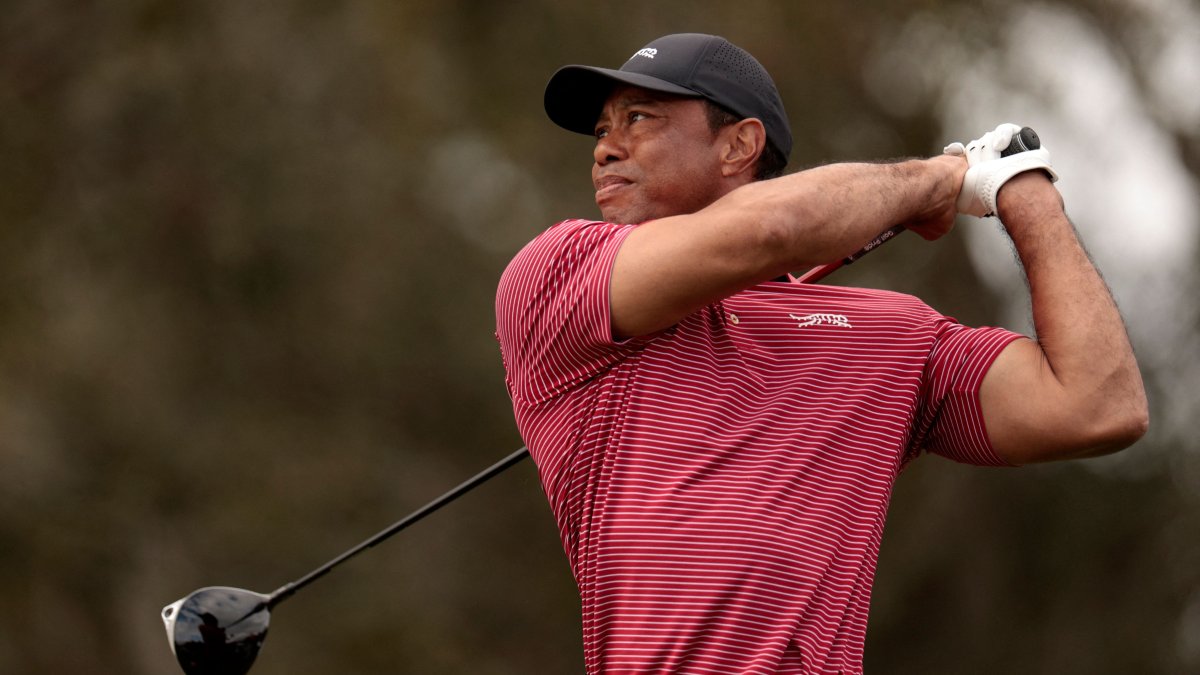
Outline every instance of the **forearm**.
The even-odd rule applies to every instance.
[[[930,239],[941,235],[953,225],[955,199],[966,167],[963,159],[944,157],[891,164],[836,164],[738,187],[697,212],[646,222],[629,234],[614,263],[611,292],[614,333],[623,336],[642,335],[666,328],[700,307],[787,272],[836,260],[854,251],[892,225],[905,224]]]
[[[941,158],[877,164],[846,163],[823,166],[768,181],[748,184],[710,206],[723,217],[765,230],[764,239],[774,243],[766,253],[775,257],[772,263],[791,271],[840,259],[856,250],[886,229],[897,224],[913,224],[924,237],[935,238],[949,230],[953,222],[955,197],[961,181],[962,163],[951,158]]]
[[[1019,175],[1001,190],[998,201],[999,215],[1013,241],[1028,279],[1043,375],[1057,391],[1056,429],[1040,430],[1026,444],[1032,450],[1043,444],[1041,459],[1100,454],[1128,446],[1144,432],[1147,421],[1145,393],[1130,341],[1113,297],[1083,247],[1062,208],[1061,198],[1049,181],[1036,173]]]

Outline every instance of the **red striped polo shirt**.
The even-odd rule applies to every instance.
[[[997,354],[1018,335],[996,328],[966,328],[910,296],[884,291],[776,282],[763,283],[693,313],[668,330],[647,338],[615,342],[610,329],[609,278],[616,251],[633,226],[574,220],[552,226],[522,250],[503,273],[497,294],[497,332],[518,427],[538,467],[581,597],[586,670],[590,673],[860,673],[871,589],[892,484],[906,462],[927,449],[972,464],[1001,465],[986,436],[978,400],[979,383]]]

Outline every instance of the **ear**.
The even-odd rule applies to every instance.
[[[734,177],[744,173],[748,179],[753,180],[754,169],[760,156],[764,152],[766,143],[766,133],[762,122],[756,118],[746,118],[724,128],[722,136],[725,142],[722,150],[721,161],[722,176]]]

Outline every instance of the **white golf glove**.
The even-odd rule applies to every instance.
[[[1004,157],[1000,154],[1008,147],[1014,135],[1020,132],[1021,127],[1015,124],[1005,123],[966,145],[956,142],[945,147],[944,152],[948,154],[967,157],[968,167],[957,201],[957,209],[959,213],[981,217],[995,215],[997,194],[1002,185],[1015,175],[1029,170],[1040,169],[1046,171],[1052,181],[1057,181],[1058,177],[1051,165],[1049,152],[1046,147],[1020,152]]]

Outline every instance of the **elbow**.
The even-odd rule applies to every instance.
[[[1099,410],[1090,416],[1092,423],[1087,425],[1089,432],[1083,436],[1086,440],[1079,456],[1088,457],[1110,454],[1123,450],[1132,446],[1148,432],[1150,423],[1150,416],[1147,402],[1144,393],[1127,401],[1117,409]]]
[[[1150,416],[1148,400],[1140,373],[1135,371],[1132,377],[1126,379],[1125,395],[1118,398],[1118,404],[1111,409],[1110,415],[1113,421],[1109,433],[1109,446],[1113,449],[1109,452],[1115,452],[1131,446],[1143,437],[1148,432],[1150,424]]]
[[[1086,448],[1081,456],[1096,456],[1114,453],[1131,447],[1148,432],[1150,423],[1149,405],[1142,378],[1136,368],[1121,371],[1121,377],[1112,378],[1110,386],[1096,391],[1089,404],[1078,410],[1077,419],[1085,420],[1079,427],[1085,430]]]
[[[1115,453],[1131,447],[1146,434],[1149,428],[1149,410],[1144,396],[1126,401],[1120,406],[1093,406],[1078,409],[1072,414],[1060,416],[1054,429],[1044,428],[1036,436],[1041,442],[1031,441],[1020,452],[1005,458],[1016,465],[1091,458]]]
[[[1131,446],[1143,437],[1148,432],[1150,423],[1150,416],[1147,402],[1143,396],[1141,401],[1135,405],[1114,424],[1108,439],[1110,452],[1115,452]]]

